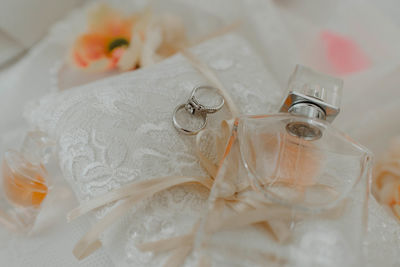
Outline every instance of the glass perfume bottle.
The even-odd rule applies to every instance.
[[[318,73],[304,66],[297,66],[289,82],[287,96],[283,102],[280,113],[256,116],[242,116],[236,119],[209,198],[210,206],[195,241],[195,255],[212,266],[358,266],[362,261],[362,241],[365,229],[372,156],[370,152],[330,124],[338,113],[342,86],[342,80]]]
[[[0,224],[14,231],[26,233],[31,230],[41,209],[42,204],[48,193],[49,187],[49,176],[44,165],[48,160],[52,152],[53,143],[44,133],[37,131],[27,133],[20,151],[8,150],[4,155],[2,166],[0,189]]]

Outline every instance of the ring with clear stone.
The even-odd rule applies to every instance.
[[[213,87],[209,86],[198,86],[193,89],[191,95],[188,100],[186,105],[185,106],[186,109],[189,113],[194,114],[198,112],[201,113],[206,113],[210,114],[214,113],[218,111],[223,107],[224,103],[224,98],[219,94],[217,89]],[[196,93],[201,89],[208,89],[215,90],[220,97],[221,101],[215,106],[208,106],[200,103],[200,102],[196,96]]]
[[[219,94],[217,89],[213,87],[209,86],[198,86],[193,89],[191,94],[187,102],[187,103],[179,105],[175,108],[173,115],[173,124],[176,129],[180,132],[191,135],[197,134],[199,132],[204,129],[207,123],[207,114],[211,114],[217,112],[223,107],[224,103],[224,98]],[[197,115],[201,116],[203,121],[199,128],[192,130],[190,130],[182,126],[178,121],[176,117],[177,112],[183,108],[192,115]],[[215,90],[220,97],[221,97],[221,101],[215,106],[208,106],[200,103],[200,102],[196,96],[196,93],[201,89],[210,89]]]

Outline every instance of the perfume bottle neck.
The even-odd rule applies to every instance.
[[[318,119],[325,120],[326,118],[326,114],[324,110],[317,105],[309,102],[299,102],[291,105],[288,110],[289,113],[299,115],[310,118],[314,119]]]
[[[291,122],[286,125],[286,130],[292,135],[308,141],[312,141],[321,138],[323,132],[309,120],[305,121],[298,120],[300,121],[295,121]],[[289,113],[300,116],[305,117],[311,120],[314,119],[326,120],[326,115],[325,110],[315,104],[310,102],[306,102],[302,101],[303,102],[296,102],[291,105],[288,110]]]
[[[286,126],[288,133],[299,138],[310,141],[318,139],[322,137],[322,131],[315,120],[325,121],[331,123],[340,111],[339,103],[343,81],[339,79],[316,72],[309,68],[298,65],[295,70],[289,81],[288,87],[289,91],[280,109],[280,112],[287,112],[294,115],[298,115],[298,117],[292,119]]]

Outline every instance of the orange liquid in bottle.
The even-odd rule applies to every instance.
[[[43,174],[46,174],[46,171],[42,165],[39,167],[28,164],[21,166],[21,169],[17,171],[10,168],[6,162],[3,162],[3,184],[5,193],[9,201],[16,205],[27,207],[33,207],[38,208],[41,204],[47,194],[48,190]]]

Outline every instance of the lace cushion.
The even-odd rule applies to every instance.
[[[177,55],[156,65],[133,72],[123,74],[58,93],[46,96],[32,105],[25,114],[31,124],[46,132],[58,142],[58,153],[61,170],[81,202],[131,182],[144,180],[167,175],[207,175],[200,166],[195,153],[193,137],[180,134],[175,130],[171,122],[173,109],[178,105],[185,102],[194,86],[209,84],[201,74],[181,55]],[[140,252],[134,244],[182,234],[189,231],[201,213],[209,193],[199,186],[187,185],[162,192],[136,206],[104,235],[103,242],[111,257],[117,265],[159,266],[166,256]],[[282,93],[251,47],[243,38],[232,34],[213,39],[194,48],[193,53],[215,71],[219,78],[230,92],[235,102],[243,113],[254,114],[271,112],[277,109]],[[222,110],[210,116],[208,129],[216,128],[223,119],[229,118],[229,111],[225,106]],[[101,217],[109,208],[99,210],[96,217]]]

